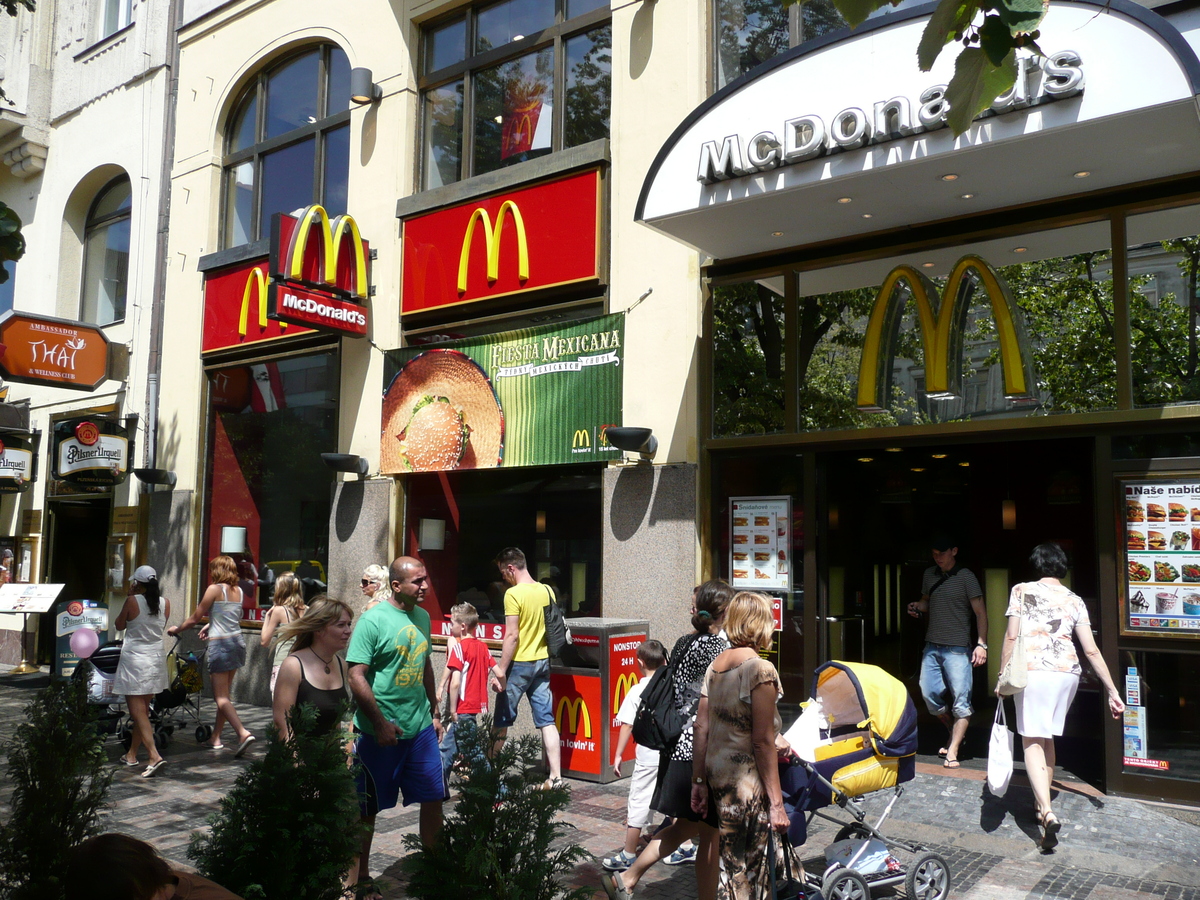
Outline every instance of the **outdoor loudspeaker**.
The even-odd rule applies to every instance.
[[[163,469],[153,468],[137,468],[133,470],[133,474],[142,482],[149,485],[165,485],[169,487],[174,487],[177,481],[177,477],[175,472]]]
[[[607,441],[613,446],[623,451],[640,453],[644,459],[651,459],[656,452],[658,444],[657,438],[653,436],[652,429],[643,427],[609,426],[604,432]]]

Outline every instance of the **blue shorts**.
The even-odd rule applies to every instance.
[[[516,721],[518,704],[522,695],[528,695],[535,726],[540,729],[554,723],[552,694],[550,688],[550,667],[548,659],[513,663],[508,674],[506,691],[496,697],[494,724],[496,728],[507,728]]]
[[[969,718],[972,713],[973,668],[971,661],[972,649],[965,647],[944,645],[927,642],[923,653],[920,676],[920,685],[923,698],[930,713],[939,716],[949,713],[956,719]]]
[[[398,740],[396,746],[381,746],[376,743],[374,735],[363,732],[358,733],[355,752],[361,766],[357,778],[357,785],[360,796],[360,809],[364,817],[372,817],[382,810],[394,808],[402,793],[404,807],[416,803],[441,802],[447,798],[438,743],[434,726],[430,725],[413,738]]]

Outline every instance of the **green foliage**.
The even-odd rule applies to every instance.
[[[956,62],[955,73],[947,89],[946,100],[950,107],[946,122],[956,135],[965,133],[975,116],[990,106],[996,97],[1013,87],[1017,76],[1016,55],[1010,50],[998,65],[991,59],[998,50],[993,43],[989,48],[973,47],[962,50]]]
[[[293,737],[283,742],[273,727],[266,754],[245,768],[210,819],[210,833],[193,833],[188,852],[202,874],[249,900],[330,900],[341,895],[343,878],[360,848],[362,833],[353,771],[347,764],[341,729],[325,735],[312,734],[316,713],[311,704],[303,704],[290,715]]]
[[[714,434],[723,435],[776,433],[783,430],[784,404],[783,368],[783,300],[767,287],[754,283],[715,288],[713,296],[714,358]]]
[[[0,284],[7,282],[10,276],[8,269],[4,262],[19,260],[24,254],[25,250],[25,241],[21,231],[22,222],[17,213],[0,201]]]
[[[94,726],[94,713],[87,703],[86,686],[82,680],[53,681],[24,709],[23,720],[4,747],[8,763],[7,777],[13,788],[10,820],[0,828],[0,897],[4,900],[57,900],[61,895],[60,879],[72,848],[100,831],[99,815],[112,779],[99,733]]]
[[[456,734],[464,759],[470,761],[468,775],[461,783],[462,796],[445,822],[441,837],[433,848],[425,848],[417,835],[407,835],[404,842],[413,851],[402,863],[410,879],[406,894],[420,900],[443,900],[447,898],[487,898],[491,900],[585,900],[592,893],[584,887],[566,891],[562,879],[589,854],[577,844],[567,841],[571,826],[555,819],[571,799],[566,788],[543,789],[540,777],[530,772],[542,757],[541,737],[531,734],[509,740],[490,762],[484,754],[491,740],[491,718],[483,717],[479,728],[463,728]]]

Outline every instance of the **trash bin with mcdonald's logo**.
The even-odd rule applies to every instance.
[[[563,775],[604,784],[616,779],[609,764],[620,733],[616,714],[630,687],[638,682],[640,675],[636,650],[649,637],[649,622],[643,619],[589,618],[568,619],[573,641],[560,660],[552,661],[551,682],[555,719],[560,735]],[[631,771],[635,748],[631,742],[624,755],[623,770]]]

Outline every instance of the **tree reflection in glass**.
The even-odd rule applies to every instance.
[[[463,80],[428,91],[424,95],[424,141],[425,145],[424,176],[426,190],[459,181],[462,155],[463,95]]]
[[[608,136],[611,101],[611,25],[606,25],[570,39],[566,42],[567,79],[566,84],[566,110],[564,146],[571,147]]]

